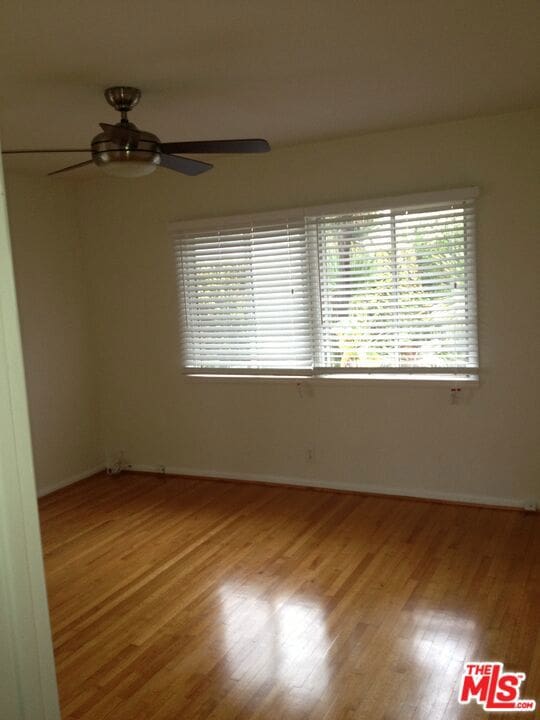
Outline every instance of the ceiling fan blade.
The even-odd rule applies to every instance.
[[[263,139],[233,139],[229,140],[194,141],[171,143],[164,143],[160,146],[163,152],[172,153],[256,153],[267,152],[271,149],[269,143]]]
[[[48,173],[49,176],[58,174],[70,171],[90,164],[93,164],[93,160],[89,160],[87,161],[68,166],[63,168],[59,170]]]
[[[119,144],[137,144],[140,138],[140,132],[131,128],[120,125],[113,125],[105,123],[100,123],[100,126],[105,133],[107,133],[110,139]]]
[[[164,154],[160,154],[160,165],[166,168],[191,176],[196,176],[213,168],[212,164],[207,163],[183,157]]]
[[[87,148],[83,149],[26,149],[4,150],[3,149],[2,154],[21,154],[44,153],[74,153],[83,152],[88,153],[91,151]]]

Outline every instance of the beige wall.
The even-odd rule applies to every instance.
[[[95,367],[89,322],[89,303],[72,185],[57,179],[11,174],[7,175],[7,195],[21,324],[37,484],[39,492],[43,492],[85,474],[102,465],[102,453],[98,436]]]
[[[539,111],[528,112],[376,134],[278,150],[264,157],[216,158],[216,169],[207,175],[191,179],[163,171],[145,179],[129,181],[103,178],[75,183],[96,329],[104,450],[112,456],[123,449],[131,462],[140,466],[163,465],[192,472],[279,479],[425,495],[516,502],[540,498],[539,420],[540,292],[539,184]],[[167,228],[168,221],[458,187],[478,184],[482,192],[478,205],[478,250],[481,386],[465,394],[460,405],[451,405],[448,388],[386,383],[313,385],[301,394],[293,383],[194,381],[181,376],[178,355],[178,327],[175,274]],[[309,447],[314,449],[313,461],[306,458]]]

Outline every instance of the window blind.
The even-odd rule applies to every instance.
[[[463,190],[357,203],[203,222],[177,224],[172,227],[180,297],[183,364],[188,372],[231,374],[316,374],[474,376],[478,369],[474,238],[475,234],[474,187]]]
[[[308,261],[304,217],[296,212],[278,216],[259,216],[251,220],[246,218],[175,234],[177,263],[183,310],[183,359],[186,368],[234,372],[298,372],[312,368],[312,318]]]
[[[474,241],[474,207],[471,199],[425,207],[386,208],[374,211],[308,217],[307,222],[313,241],[317,244],[319,264],[320,308],[316,364],[319,371],[347,370],[357,372],[372,372],[374,368],[386,372],[439,372],[443,369],[456,373],[466,373],[477,366]]]

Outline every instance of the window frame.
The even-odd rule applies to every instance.
[[[323,367],[317,365],[320,354],[319,334],[321,325],[320,272],[317,241],[309,227],[309,218],[327,215],[343,215],[389,209],[393,215],[405,211],[420,210],[436,206],[475,200],[480,193],[476,185],[457,189],[392,196],[256,213],[171,222],[169,228],[177,272],[177,288],[180,325],[182,373],[188,378],[196,380],[242,381],[315,382],[327,383],[336,381],[410,383],[426,386],[441,385],[479,384],[478,311],[477,304],[478,286],[476,268],[476,239],[477,207],[473,213],[473,227],[468,230],[466,239],[473,287],[467,289],[468,302],[472,303],[472,314],[475,336],[474,350],[477,361],[476,367],[456,368],[455,373],[446,367],[404,367],[399,369],[376,366],[335,368]],[[268,222],[296,220],[303,217],[306,226],[305,235],[308,260],[308,284],[311,290],[313,369],[203,368],[184,366],[185,339],[183,330],[189,322],[180,248],[183,237],[202,232],[217,232],[250,224],[259,225]]]

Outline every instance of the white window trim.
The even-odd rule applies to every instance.
[[[184,378],[186,382],[201,383],[260,383],[264,384],[271,383],[283,385],[292,384],[299,386],[309,385],[313,386],[348,385],[352,384],[374,386],[400,385],[411,387],[433,388],[437,387],[456,388],[466,387],[473,388],[481,386],[478,374],[460,375],[446,375],[420,376],[399,374],[385,375],[375,373],[354,375],[324,374],[311,376],[279,375],[260,374],[256,375],[226,374],[206,374],[202,372],[184,372]]]
[[[407,371],[384,368],[343,368],[332,372],[325,368],[302,371],[297,369],[263,370],[240,368],[231,368],[226,372],[221,369],[189,368],[182,367],[184,376],[196,381],[245,382],[287,382],[302,383],[306,382],[319,384],[351,382],[358,383],[399,383],[432,386],[438,385],[451,386],[467,385],[472,386],[479,384],[479,372],[471,368],[458,368],[455,373],[444,372],[444,368],[407,368]],[[189,232],[214,231],[218,228],[225,230],[253,223],[261,224],[267,221],[306,218],[319,215],[335,215],[374,211],[390,207],[393,211],[419,209],[441,203],[462,202],[477,198],[481,192],[478,186],[468,186],[463,188],[390,196],[305,207],[288,208],[264,212],[254,212],[236,215],[199,218],[170,222],[169,233],[176,235]]]
[[[478,197],[480,189],[476,186],[470,186],[466,188],[373,198],[359,201],[343,202],[323,205],[280,209],[261,213],[254,212],[229,216],[220,216],[174,221],[169,224],[170,232],[182,232],[207,230],[214,230],[218,227],[228,229],[238,226],[244,226],[250,222],[261,222],[281,219],[285,216],[290,219],[322,214],[339,214],[361,212],[389,207],[396,210],[417,207],[429,206],[438,202],[460,202]]]

